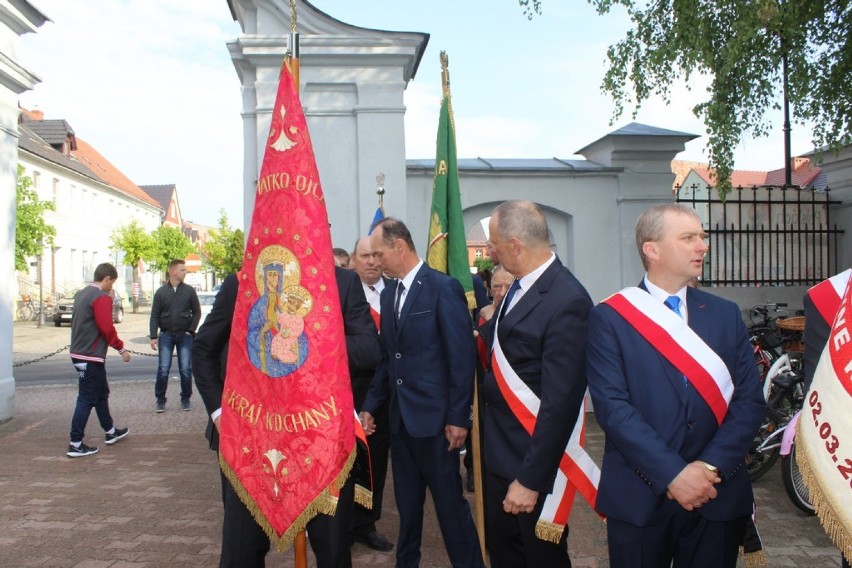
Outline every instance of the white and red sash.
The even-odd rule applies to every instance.
[[[603,301],[620,315],[667,360],[681,372],[709,406],[720,425],[723,421],[734,391],[734,386],[728,369],[724,362],[686,323],[682,318],[644,290],[637,287],[628,287]]]
[[[823,319],[829,326],[833,324],[836,315],[840,307],[842,297],[852,274],[852,268],[829,278],[812,287],[808,292],[808,294]]]
[[[561,459],[552,493],[547,496],[535,530],[536,536],[540,539],[558,543],[564,529],[568,522],[575,494],[578,490],[594,509],[597,496],[597,490],[600,477],[600,470],[583,448],[584,432],[585,404],[583,404]],[[501,349],[496,327],[492,355],[492,369],[499,388],[510,409],[530,436],[533,434],[540,405],[540,400],[512,368]]]

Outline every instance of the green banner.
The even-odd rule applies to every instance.
[[[429,266],[453,277],[460,282],[464,290],[471,310],[475,307],[472,279],[469,265],[465,231],[462,212],[455,139],[455,130],[449,93],[445,95],[442,101],[437,138],[437,144],[430,225],[426,261]]]

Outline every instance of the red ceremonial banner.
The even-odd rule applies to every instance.
[[[348,367],[343,323],[335,277],[327,212],[307,125],[290,70],[285,63],[282,67],[243,263],[231,335],[220,426],[220,465],[242,499],[277,549],[284,549],[317,513],[334,514],[337,493],[347,476],[355,455],[354,410]]]

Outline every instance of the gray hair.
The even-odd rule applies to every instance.
[[[690,216],[700,221],[700,218],[693,208],[679,203],[665,203],[651,208],[644,212],[639,218],[636,224],[635,231],[635,237],[637,249],[644,268],[648,270],[648,260],[645,255],[643,249],[644,242],[655,242],[662,239],[664,230],[664,218],[666,213],[682,214]]]
[[[545,217],[540,208],[533,202],[522,200],[513,200],[502,203],[492,212],[492,216],[497,216],[497,231],[503,239],[517,238],[520,242],[529,247],[536,248],[549,248],[549,238],[547,222]]]

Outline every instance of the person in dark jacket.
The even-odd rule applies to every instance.
[[[124,362],[130,361],[130,355],[124,347],[124,343],[118,336],[112,321],[112,299],[110,293],[117,276],[117,270],[112,264],[104,263],[96,267],[93,283],[77,292],[74,299],[70,352],[72,362],[78,374],[78,395],[70,432],[70,442],[66,455],[71,458],[87,456],[98,452],[98,448],[86,445],[83,441],[85,428],[92,409],[95,409],[101,426],[105,432],[105,443],[110,446],[130,434],[128,428],[115,428],[108,403],[109,389],[105,368],[105,359],[109,345],[119,351]]]
[[[172,362],[173,350],[177,347],[178,362],[181,388],[181,408],[186,411],[191,409],[190,399],[192,392],[191,350],[193,337],[201,316],[200,304],[195,289],[183,282],[187,272],[184,260],[176,259],[169,263],[169,281],[159,288],[154,296],[150,319],[150,329],[151,349],[159,351],[159,361],[155,384],[156,412],[165,412],[167,383]]]
[[[219,450],[218,424],[221,409],[231,327],[239,285],[236,275],[232,274],[224,280],[212,308],[193,343],[193,359],[196,363],[195,378],[198,390],[210,418],[206,432],[212,450]],[[381,358],[379,339],[369,311],[369,307],[356,274],[338,266],[335,271],[343,319],[350,373],[357,373],[377,367]],[[264,559],[270,548],[269,538],[237,495],[227,478],[221,475],[224,513],[220,567],[249,568],[264,566]],[[349,532],[354,494],[353,480],[351,476],[340,492],[337,510],[333,516],[319,514],[307,524],[308,537],[317,559],[317,568],[347,568],[351,566]]]

